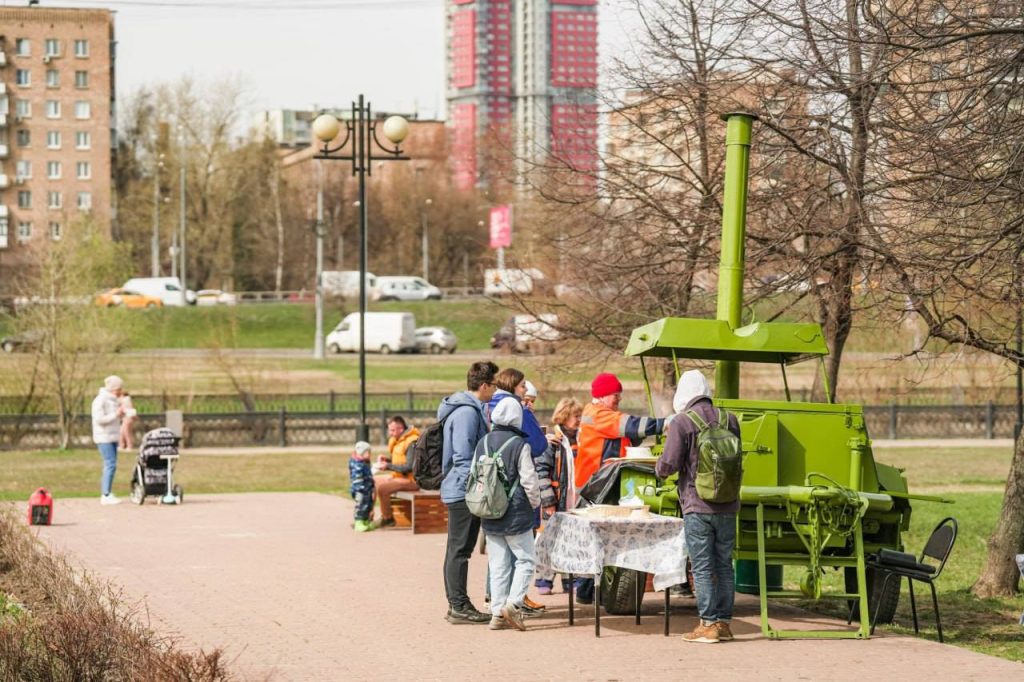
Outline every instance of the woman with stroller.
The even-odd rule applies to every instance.
[[[112,487],[117,465],[118,446],[121,439],[121,427],[120,422],[125,413],[124,409],[118,402],[124,391],[124,384],[122,379],[114,374],[104,379],[104,384],[91,404],[92,431],[93,439],[103,459],[103,470],[101,480],[101,505],[115,505],[121,502],[112,492]]]

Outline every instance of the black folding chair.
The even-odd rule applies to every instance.
[[[878,554],[867,556],[868,564],[880,571],[875,575],[879,577],[884,570],[885,576],[879,594],[884,594],[889,581],[894,575],[899,579],[905,576],[908,580],[908,584],[915,634],[919,634],[919,628],[913,584],[914,580],[926,583],[930,586],[935,615],[939,642],[943,642],[941,623],[934,581],[940,576],[953,548],[958,532],[958,524],[954,517],[946,517],[933,530],[919,558],[907,553],[882,548]],[[880,599],[871,620],[871,632],[873,635],[881,603]],[[935,560],[937,564],[925,561],[926,559]]]

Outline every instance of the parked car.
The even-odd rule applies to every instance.
[[[453,332],[446,328],[442,327],[423,327],[416,329],[415,334],[417,349],[421,352],[425,353],[438,354],[445,352],[451,354],[455,353],[457,346],[457,338]]]
[[[42,343],[45,333],[41,330],[28,330],[23,332],[11,335],[0,339],[0,348],[7,353],[12,353],[16,351],[27,351],[36,348]]]
[[[199,290],[196,294],[197,304],[201,306],[228,305],[235,305],[239,302],[236,294],[216,289]]]
[[[144,277],[130,279],[121,287],[127,289],[160,299],[164,305],[173,306],[182,306],[182,285],[179,277]],[[186,294],[186,302],[190,305],[196,304],[197,300],[196,292],[187,289]]]
[[[438,300],[442,298],[442,291],[437,287],[430,284],[422,278],[411,276],[381,276],[376,278],[376,291],[377,299],[382,301],[391,300],[415,301],[422,300]]]
[[[412,313],[394,312],[367,312],[366,317],[365,349],[372,352],[376,351],[385,354],[396,352],[415,352],[417,348],[415,333],[415,318]],[[326,338],[326,346],[332,353],[355,352],[359,351],[359,339],[360,321],[358,313],[350,313],[342,321]]]
[[[122,306],[128,308],[151,308],[162,307],[163,303],[161,299],[153,296],[146,295],[137,291],[121,288],[114,288],[97,294],[94,300],[95,304],[99,306],[110,307]]]
[[[558,321],[557,315],[550,313],[544,313],[538,316],[528,315],[517,315],[508,319],[490,340],[492,348],[515,352],[551,353],[555,351],[554,342],[560,338],[560,334],[556,328]]]

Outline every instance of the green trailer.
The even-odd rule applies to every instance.
[[[903,549],[901,534],[909,528],[911,507],[906,480],[899,469],[875,462],[861,405],[833,404],[823,363],[828,351],[819,324],[763,322],[741,325],[747,169],[753,115],[740,113],[723,116],[728,126],[722,244],[717,319],[664,318],[635,329],[624,354],[640,358],[649,399],[646,358],[673,362],[677,380],[682,360],[716,362],[715,404],[738,416],[744,453],[744,474],[735,553],[738,589],[760,595],[762,633],[771,638],[822,637],[868,638],[871,614],[878,613],[878,622],[890,622],[899,598],[899,581],[891,581],[884,595],[880,591],[883,579],[865,564],[865,556],[882,548]],[[770,599],[791,598],[839,598],[850,603],[858,623],[855,628],[791,631],[773,629],[768,616]],[[675,477],[658,480],[652,466],[620,465],[619,491],[634,490],[657,514],[681,515]],[[744,400],[739,395],[741,363],[771,363],[780,367],[779,401]],[[792,402],[785,368],[803,360],[820,363],[827,403]],[[605,604],[612,612],[628,612],[636,574],[609,568],[602,583]],[[783,566],[801,567],[798,590],[782,590]],[[844,571],[844,587],[838,591],[823,590],[825,572],[830,569]]]

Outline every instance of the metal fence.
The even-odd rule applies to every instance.
[[[183,414],[184,424],[183,443],[185,447],[217,447],[317,445],[329,446],[354,443],[359,420],[358,413],[351,411],[293,411],[283,407],[275,411],[203,413]],[[918,406],[896,405],[863,408],[869,432],[875,438],[900,439],[927,438],[1012,438],[1016,414],[1016,406],[988,403],[979,405],[947,406]],[[0,416],[0,449],[48,449],[59,445],[59,431],[56,416],[51,415]],[[400,412],[410,423],[422,427],[434,422],[436,413],[436,401],[426,409],[378,409],[369,415],[370,438],[372,442],[386,443],[387,417]],[[74,418],[72,447],[92,447],[90,417],[82,413]],[[137,427],[137,441],[145,431],[164,425],[165,413],[141,414]],[[550,411],[539,410],[538,417],[543,424],[550,419]]]

